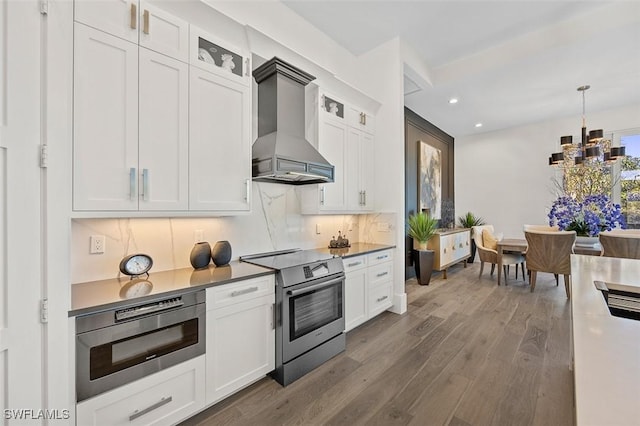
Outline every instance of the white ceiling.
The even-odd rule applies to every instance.
[[[588,83],[592,87],[586,94],[587,126],[594,129],[598,123],[588,123],[589,113],[632,104],[640,104],[640,1],[597,2],[593,1],[418,1],[385,0],[371,1],[290,0],[282,2],[355,55],[360,55],[393,38],[397,37],[416,52],[422,62],[417,73],[413,67],[405,71],[405,105],[454,137],[495,130],[562,117],[576,116],[576,126],[580,125],[582,99],[577,87]],[[452,96],[460,99],[454,106],[447,102]],[[481,128],[474,127],[477,122],[484,123]]]

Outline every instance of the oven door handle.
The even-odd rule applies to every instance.
[[[344,274],[338,278],[335,278],[329,281],[324,282],[313,285],[308,286],[300,289],[290,290],[287,291],[287,295],[291,296],[295,296],[324,288],[332,286],[343,281],[344,279]]]

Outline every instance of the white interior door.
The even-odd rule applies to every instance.
[[[34,419],[43,405],[42,382],[42,326],[39,320],[39,304],[42,282],[40,186],[40,171],[37,154],[40,141],[40,15],[38,2],[34,0],[12,1],[0,0],[0,67],[0,82],[0,410],[2,414],[0,424],[40,424],[43,419]]]

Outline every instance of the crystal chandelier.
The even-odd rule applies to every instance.
[[[589,85],[577,87],[577,91],[582,92],[582,120],[581,139],[580,143],[573,144],[573,136],[561,136],[560,143],[562,148],[561,152],[552,153],[549,159],[549,165],[565,168],[570,168],[578,166],[600,166],[612,163],[625,156],[625,147],[611,147],[611,140],[604,138],[603,129],[591,130],[587,134],[585,110],[585,91],[589,89]]]

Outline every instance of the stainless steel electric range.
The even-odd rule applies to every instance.
[[[276,367],[272,375],[281,385],[286,386],[341,352],[345,350],[344,285],[345,275],[341,258],[311,250],[301,250],[295,249],[268,253],[242,256],[240,260],[276,270]]]

